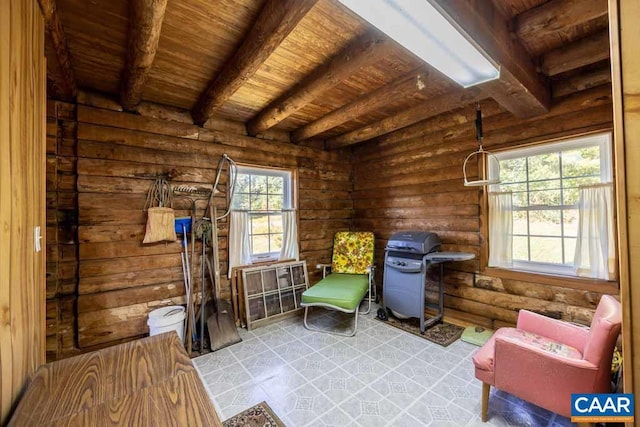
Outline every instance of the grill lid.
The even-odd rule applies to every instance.
[[[403,232],[398,232],[393,234],[387,243],[386,250],[391,251],[405,252],[419,254],[427,254],[435,251],[439,251],[441,243],[439,237],[434,232],[418,231],[405,231]]]

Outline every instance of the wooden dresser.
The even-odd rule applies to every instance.
[[[174,331],[111,347],[44,365],[37,370],[11,420],[9,426],[81,425],[86,426],[218,426],[222,425],[198,375]]]

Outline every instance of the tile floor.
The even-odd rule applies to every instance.
[[[357,336],[349,338],[309,331],[303,327],[302,318],[290,318],[249,332],[241,328],[242,342],[216,352],[193,359],[221,419],[226,419],[262,401],[266,401],[288,427],[305,426],[558,426],[572,425],[568,420],[502,392],[493,390],[490,400],[489,423],[482,423],[479,418],[481,386],[474,376],[471,357],[477,347],[459,340],[445,348],[373,319],[377,307],[373,307],[369,315],[360,316]],[[315,309],[310,317],[312,324],[346,330],[352,325],[350,318],[341,313]]]

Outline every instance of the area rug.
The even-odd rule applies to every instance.
[[[424,334],[421,334],[420,329],[420,320],[417,318],[412,318],[405,320],[401,320],[391,315],[390,315],[387,321],[383,321],[376,317],[375,319],[435,343],[440,345],[446,347],[460,338],[464,329],[463,327],[444,322],[436,324],[426,329]]]
[[[253,427],[286,427],[284,423],[278,418],[266,402],[264,401],[222,422],[224,427],[238,427],[242,426]]]

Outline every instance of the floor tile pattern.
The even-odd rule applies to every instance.
[[[262,401],[266,401],[288,427],[307,426],[457,426],[571,426],[570,421],[498,390],[492,390],[489,408],[489,421],[483,424],[479,418],[481,385],[474,376],[471,358],[477,347],[459,340],[445,348],[373,319],[377,307],[373,307],[370,314],[360,316],[356,337],[343,337],[309,331],[303,327],[301,318],[291,318],[251,331],[239,330],[243,341],[227,348],[193,359],[196,367],[221,418],[226,419]],[[310,313],[310,322],[318,327],[347,331],[352,327],[352,316],[317,308]]]

